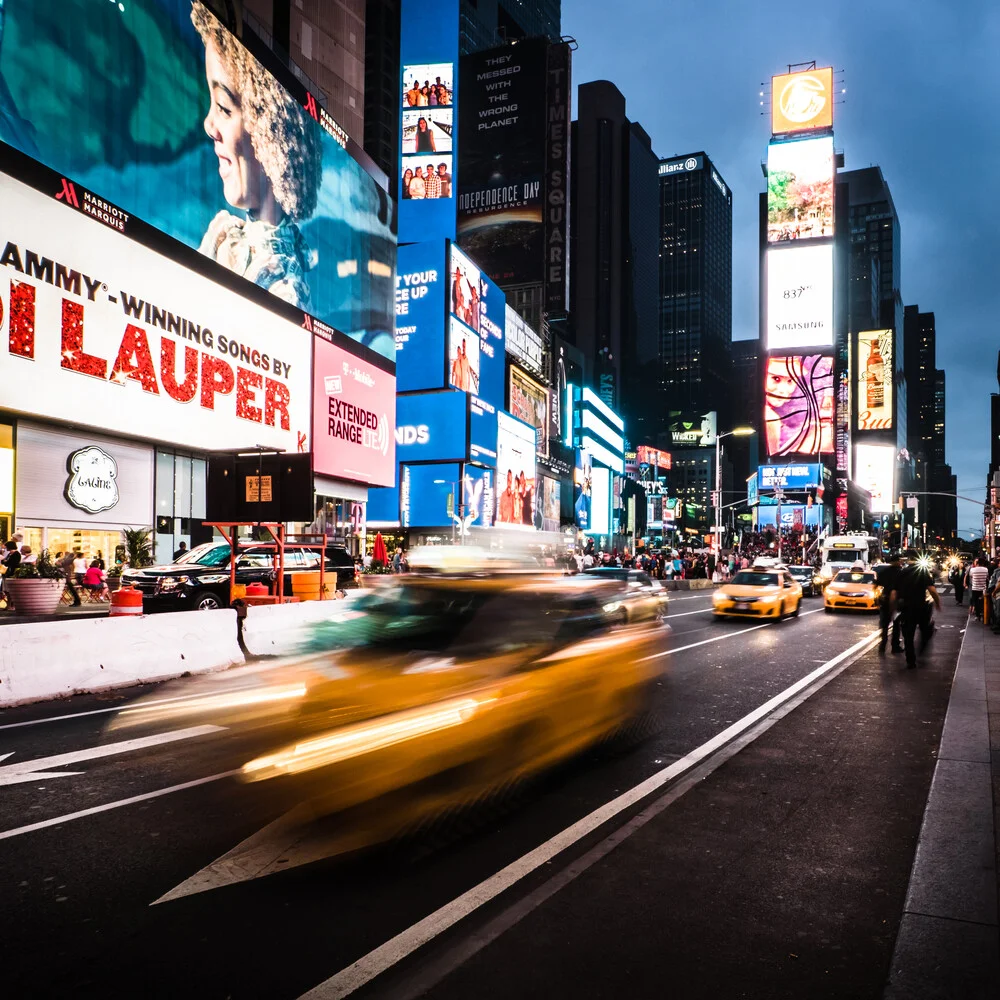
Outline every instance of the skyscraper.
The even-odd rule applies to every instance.
[[[462,0],[460,11],[460,54],[464,55],[527,37],[544,36],[555,42],[560,36],[561,0]]]
[[[366,0],[366,19],[364,82],[364,148],[378,166],[390,177],[395,178],[399,154],[400,27],[401,11],[401,0]]]
[[[730,419],[729,392],[731,368],[732,306],[732,193],[709,157],[702,151],[659,161],[660,203],[660,344],[658,366],[650,371],[650,379],[658,382],[661,395],[671,411],[718,410],[722,423]]]
[[[656,275],[657,231],[651,222],[657,216],[656,159],[645,131],[627,118],[625,98],[613,83],[596,80],[578,87],[578,119],[573,123],[571,261],[572,312],[575,343],[584,354],[594,386],[608,405],[624,411],[630,435],[646,432],[641,423],[632,425],[637,416],[634,394],[640,358],[656,358]]]

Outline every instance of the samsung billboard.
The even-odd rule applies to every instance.
[[[767,283],[766,302],[766,351],[829,347],[833,346],[833,246],[827,243],[819,245],[799,245],[769,249],[766,254]]]

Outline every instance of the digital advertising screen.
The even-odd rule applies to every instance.
[[[832,66],[818,69],[772,76],[771,87],[771,114],[772,134],[786,134],[832,128],[833,122],[834,87]]]
[[[659,469],[668,470],[672,468],[672,454],[647,445],[638,445],[636,452],[636,460],[641,465],[645,465],[653,469]]]
[[[469,413],[469,444],[468,457],[470,461],[481,464],[495,466],[497,457],[498,413],[496,407],[470,393],[468,397]]]
[[[611,485],[611,471],[595,465],[592,470],[592,486],[590,526],[587,530],[591,534],[603,535],[610,533]]]
[[[821,355],[797,356],[769,356],[766,362],[764,396],[764,414],[767,453],[771,458],[804,454],[817,455],[834,453],[834,420],[835,406],[832,357]]]
[[[467,397],[462,393],[451,391],[398,395],[396,402],[395,438],[397,462],[410,462],[458,460],[464,459],[466,450]]]
[[[366,169],[367,158],[292,75],[280,81],[266,68],[277,60],[248,30],[242,43],[198,0],[131,0],[126,4],[73,0],[50,4],[24,0],[5,0],[0,31],[0,139],[118,207],[118,218],[97,202],[88,208],[97,217],[126,224],[131,215],[201,253],[208,276],[222,268],[390,359],[394,356],[391,299],[396,243],[393,203],[376,168]]]
[[[464,470],[462,499],[463,507],[461,514],[465,519],[467,527],[491,527],[494,507],[494,469],[466,465]]]
[[[833,346],[833,248],[831,244],[798,246],[769,249],[766,254],[767,280],[767,328],[766,347],[767,351]]]
[[[527,370],[542,373],[545,350],[541,337],[524,320],[508,302],[505,307],[505,350],[515,357],[526,366]]]
[[[313,390],[313,470],[318,473],[377,486],[392,486],[396,479],[395,420],[396,400],[395,377],[320,337],[314,337]]]
[[[834,157],[833,136],[829,135],[769,144],[767,156],[767,205],[768,217],[767,242],[780,242],[834,236]]]
[[[504,394],[505,355],[504,334],[506,300],[503,292],[483,274],[477,265],[454,244],[450,244],[448,271],[448,308],[450,313],[448,347],[448,381],[452,386],[475,394],[499,409],[503,406]]]
[[[496,482],[497,502],[495,523],[498,527],[513,528],[532,528],[534,506],[536,445],[534,428],[500,410],[498,414],[497,458],[497,478]]]
[[[446,325],[446,254],[443,240],[432,243],[414,243],[399,247],[395,299],[396,326],[395,332],[397,391],[406,392],[441,388],[445,385]]]
[[[544,256],[543,206],[546,145],[546,63],[549,44],[543,37],[463,56],[460,63],[462,154],[458,177],[458,240],[495,281],[515,283],[541,281]]]
[[[461,498],[460,466],[456,463],[437,463],[439,464],[416,465],[402,464],[400,478],[400,527],[428,527],[451,526],[453,521],[450,509],[457,515]]]
[[[669,425],[672,444],[676,446],[684,446],[699,447],[714,446],[717,434],[717,411],[710,411],[703,413],[686,413],[679,411],[671,411]]]
[[[893,425],[893,330],[884,330],[859,332],[858,340],[856,387],[858,402],[857,428],[859,432],[867,431],[890,430]]]
[[[874,514],[891,512],[894,504],[894,495],[895,447],[891,445],[880,445],[858,444],[855,450],[854,481],[863,489],[867,490],[871,495],[870,511]]]
[[[576,458],[573,477],[574,487],[574,512],[575,522],[578,528],[585,531],[589,529],[590,525],[592,494],[592,478],[593,468],[590,454],[580,449],[576,449]]]
[[[459,0],[438,0],[432,8],[420,0],[402,0],[400,14],[400,159],[398,183],[400,242],[432,241],[455,238],[456,173],[460,160],[459,92],[457,86]]]
[[[761,493],[765,491],[772,491],[777,488],[796,490],[801,490],[813,486],[823,485],[823,466],[817,463],[804,463],[802,464],[770,465],[760,466],[758,470],[758,486]]]
[[[126,236],[82,210],[91,194],[74,184],[78,207],[45,193],[0,172],[0,377],[2,406],[13,411],[129,434],[193,449],[241,449],[260,445],[293,453],[309,451],[312,438],[312,337],[297,324]],[[0,161],[12,151],[0,145]],[[393,377],[380,372],[379,385]]]
[[[511,365],[509,371],[509,411],[516,417],[536,427],[538,455],[543,458],[548,456],[548,421],[549,391],[544,385],[532,378],[516,366]]]
[[[558,531],[560,527],[561,489],[561,482],[548,476],[539,476],[536,494],[536,525],[545,531]]]

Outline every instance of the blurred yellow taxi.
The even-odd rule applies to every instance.
[[[843,609],[878,611],[882,590],[873,571],[857,570],[843,570],[836,574],[824,590],[824,608],[826,612]]]
[[[345,845],[354,846],[390,837],[429,812],[462,805],[575,754],[643,715],[651,689],[664,668],[663,639],[670,631],[657,620],[622,623],[620,581],[537,573],[496,573],[480,576],[412,573],[384,578],[339,606],[331,619],[314,626],[302,654],[254,673],[234,672],[236,687],[227,701],[224,677],[192,679],[183,695],[129,708],[133,723],[156,713],[176,723],[188,716],[228,726],[227,739],[249,734],[256,751],[241,769],[245,781],[296,778],[315,815],[367,812],[364,822],[344,822]]]
[[[718,617],[743,617],[780,618],[786,616],[797,616],[802,598],[802,588],[785,566],[771,566],[739,570],[729,583],[722,585],[713,595],[713,614]]]

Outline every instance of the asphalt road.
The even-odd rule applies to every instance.
[[[709,594],[680,594],[671,601],[664,678],[652,704],[652,735],[625,751],[591,753],[539,781],[508,811],[473,824],[470,831],[324,860],[321,841],[288,843],[262,830],[296,804],[295,790],[278,782],[244,786],[230,775],[256,748],[228,739],[226,732],[153,725],[125,733],[104,731],[114,711],[140,691],[79,698],[0,712],[0,855],[4,874],[0,926],[4,950],[4,992],[11,997],[313,997],[523,997],[880,996],[944,717],[963,617],[947,606],[920,671],[904,671],[897,657],[881,660],[863,641],[878,624],[873,618],[823,614],[818,599],[804,601],[800,618],[772,624],[712,621]],[[181,895],[178,888],[255,834],[259,852],[201,877],[204,890]],[[826,674],[789,696],[787,690],[833,662]]]

